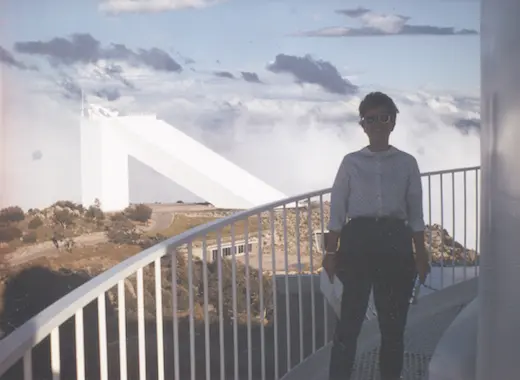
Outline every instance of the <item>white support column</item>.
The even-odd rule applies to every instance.
[[[481,46],[482,94],[481,98],[482,106],[481,154],[482,174],[481,217],[481,257],[479,291],[479,304],[477,380],[504,379],[516,379],[520,377],[520,181],[520,0],[482,0]]]
[[[104,211],[119,211],[129,206],[129,185],[128,154],[125,146],[118,137],[117,132],[110,119],[83,119],[81,123],[81,179],[82,205],[89,207],[97,199],[101,202],[101,206]]]
[[[4,104],[6,101],[4,94],[6,91],[6,85],[4,82],[4,69],[2,65],[0,65],[0,209],[6,206],[7,199],[6,190],[7,186],[6,179],[5,161],[6,153],[6,135],[5,131],[6,127],[4,111]]]

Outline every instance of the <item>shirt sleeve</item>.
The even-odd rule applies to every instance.
[[[349,186],[350,179],[347,164],[347,157],[346,155],[341,163],[335,178],[332,188],[331,193],[330,216],[328,227],[329,231],[337,232],[341,231],[346,221],[348,208]]]
[[[424,231],[425,228],[423,212],[423,204],[422,183],[421,176],[417,161],[413,157],[409,179],[406,198],[408,219],[408,224],[414,232],[419,232]]]

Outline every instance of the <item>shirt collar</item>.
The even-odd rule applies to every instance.
[[[388,150],[377,152],[375,152],[371,151],[368,147],[364,147],[360,152],[365,155],[367,156],[376,157],[385,157],[393,155],[397,153],[399,151],[394,146],[390,146]]]

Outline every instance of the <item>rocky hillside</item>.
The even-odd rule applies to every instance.
[[[427,227],[425,233],[425,238],[426,246],[431,255],[433,265],[439,266],[464,265],[478,265],[478,254],[475,250],[466,248],[461,244],[453,239],[446,230],[436,223]]]

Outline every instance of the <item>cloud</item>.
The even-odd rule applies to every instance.
[[[338,10],[336,12],[360,22],[362,26],[357,28],[345,27],[341,26],[331,27],[297,33],[298,36],[317,37],[357,37],[380,36],[413,35],[432,35],[443,36],[466,35],[477,35],[478,31],[469,29],[456,29],[453,27],[443,27],[427,25],[417,25],[409,24],[410,17],[397,14],[387,14],[375,12],[366,8],[360,7],[352,9]]]
[[[200,9],[215,5],[223,2],[226,0],[103,0],[99,6],[99,10],[106,13],[113,14],[129,12],[132,13],[146,13],[170,11],[192,8]]]
[[[67,99],[80,100],[82,95],[82,91],[80,85],[73,79],[64,75],[59,79],[56,83],[62,91],[61,94]]]
[[[94,38],[89,34],[73,34],[69,39],[58,37],[48,41],[36,41],[16,42],[14,46],[15,50],[20,53],[47,57],[53,65],[70,65],[80,63],[95,63],[101,60],[112,60],[122,62],[126,62],[133,65],[143,65],[158,71],[171,72],[178,72],[182,71],[182,67],[166,52],[158,48],[142,49],[135,51],[128,48],[123,44],[112,44],[107,47],[102,47],[100,42]]]
[[[109,101],[114,101],[120,98],[121,96],[120,91],[116,88],[105,88],[107,89],[102,89],[96,92],[95,94],[99,97],[105,99]]]
[[[215,76],[223,78],[231,79],[235,79],[234,75],[232,73],[225,71],[217,71],[216,73],[215,71]]]
[[[216,80],[212,71],[185,71],[173,76],[166,72],[158,72],[150,68],[133,68],[123,62],[120,69],[112,67],[115,62],[80,63],[73,68],[83,74],[76,78],[71,68],[67,67],[67,78],[71,79],[88,93],[87,101],[117,109],[123,114],[152,113],[221,154],[288,195],[292,195],[330,186],[343,155],[366,145],[366,137],[358,124],[357,108],[363,95],[376,88],[361,87],[354,93],[345,95],[341,76],[330,62],[330,67],[308,57],[292,57],[286,62],[282,56],[271,63],[271,70],[257,70],[265,85],[255,86],[244,80]],[[80,201],[79,100],[64,100],[58,83],[42,79],[40,72],[23,72],[8,66],[4,94],[4,115],[3,124],[8,150],[6,154],[10,163],[8,177],[15,190],[6,196],[10,203],[27,207],[34,198],[34,187],[41,183],[41,193],[50,204],[56,197]],[[404,92],[393,89],[379,89],[391,95],[400,109],[397,127],[392,136],[392,145],[417,156],[422,171],[478,165],[480,158],[478,129],[460,130],[458,120],[480,118],[479,99],[445,92]],[[132,202],[174,202],[180,199],[190,201],[199,199],[139,162],[130,159],[130,193]],[[94,73],[103,73],[111,66],[115,72],[125,72],[139,90],[135,91]],[[445,176],[445,228],[451,229],[450,176]],[[432,178],[433,222],[440,221],[439,192],[440,184]],[[99,90],[117,88],[122,96],[112,101],[92,96]],[[457,223],[462,222],[464,200],[461,186],[457,185]],[[319,75],[326,77],[338,91],[324,90],[324,83],[313,81]],[[475,204],[474,195],[468,187],[467,204]],[[44,154],[35,161],[33,154],[37,150]],[[462,228],[456,235],[462,237],[464,233]],[[467,241],[476,241],[469,234]],[[292,76],[281,75],[276,72],[288,73]],[[470,214],[467,223],[473,223]]]
[[[329,92],[344,95],[356,93],[357,87],[342,77],[336,67],[329,62],[321,60],[314,60],[311,56],[307,55],[303,57],[282,54],[278,54],[273,63],[269,64],[267,69],[275,73],[287,73],[291,74],[301,83],[317,84]]]
[[[18,60],[14,58],[14,57],[11,53],[1,46],[0,47],[0,63],[5,64],[9,66],[24,70],[28,69],[28,68],[25,64]]]
[[[241,72],[241,75],[243,79],[247,82],[254,83],[262,83],[259,78],[258,74],[251,72]]]

